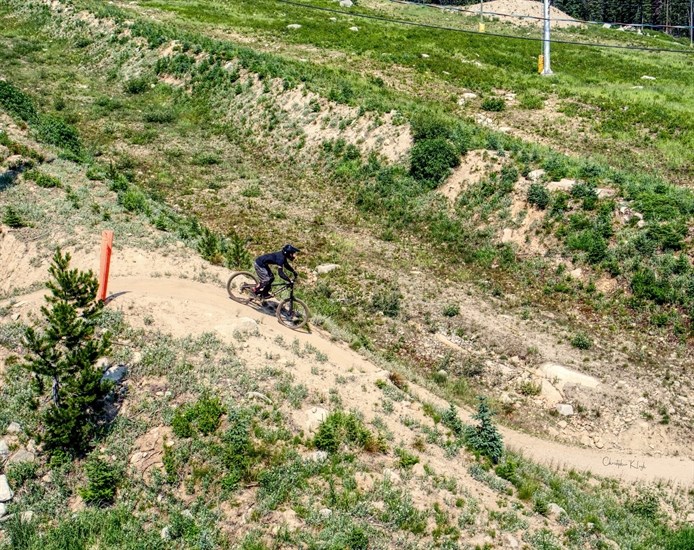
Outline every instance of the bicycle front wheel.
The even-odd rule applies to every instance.
[[[298,299],[287,298],[281,302],[277,307],[276,314],[278,321],[283,325],[289,328],[296,330],[304,326],[307,322],[309,318],[309,310],[305,303]]]
[[[227,283],[227,290],[230,298],[239,303],[246,304],[251,300],[253,293],[253,288],[259,283],[257,278],[252,272],[238,272],[233,274],[232,274]]]

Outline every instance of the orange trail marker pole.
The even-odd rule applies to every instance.
[[[112,249],[114,233],[110,230],[106,230],[102,232],[101,255],[100,259],[99,288],[97,298],[101,301],[105,301],[106,297]]]

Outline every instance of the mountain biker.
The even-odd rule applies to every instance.
[[[294,261],[296,255],[300,250],[290,244],[285,244],[281,250],[276,252],[265,254],[256,258],[254,262],[254,267],[259,278],[259,284],[253,289],[256,295],[262,298],[268,298],[270,287],[275,278],[270,266],[274,265],[278,266],[278,273],[281,278],[288,282],[293,282],[284,272],[285,269],[289,272],[296,278],[298,274],[289,263],[289,260]]]

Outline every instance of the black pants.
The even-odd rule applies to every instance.
[[[259,279],[259,283],[257,293],[268,292],[275,278],[270,268],[261,266],[256,263],[254,267]]]

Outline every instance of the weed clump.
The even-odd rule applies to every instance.
[[[207,436],[218,428],[221,417],[224,411],[219,398],[210,396],[205,394],[201,396],[195,404],[182,407],[176,411],[172,421],[172,428],[175,435],[182,438],[187,438],[191,437],[196,433],[200,433]]]
[[[506,104],[503,98],[497,97],[487,97],[482,102],[481,107],[484,111],[493,112],[503,112],[506,108]]]
[[[38,170],[34,169],[24,173],[24,177],[29,180],[34,181],[39,187],[46,188],[51,188],[62,187],[62,182],[57,178],[44,173]]]
[[[374,437],[370,431],[364,426],[363,421],[352,413],[346,413],[339,410],[329,414],[321,424],[314,438],[314,444],[316,448],[331,453],[335,453],[344,446],[355,446],[367,450],[375,450],[376,444]]]
[[[532,205],[536,206],[539,210],[545,210],[550,203],[551,197],[549,190],[542,184],[538,183],[534,183],[529,186],[527,197],[527,202]]]

